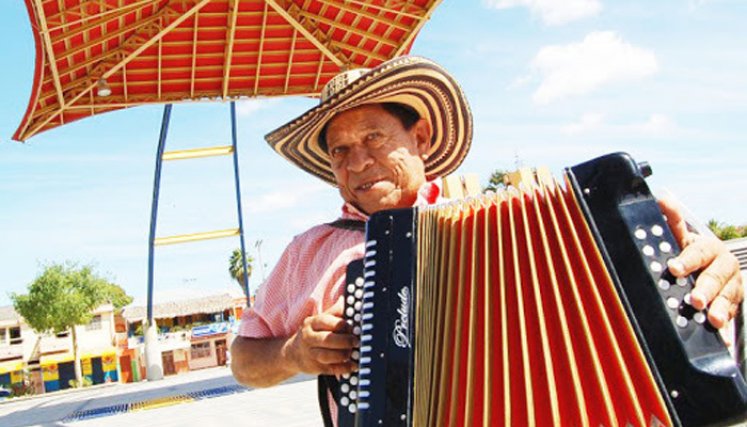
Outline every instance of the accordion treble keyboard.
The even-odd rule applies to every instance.
[[[695,426],[743,421],[747,412],[747,387],[716,331],[707,323],[706,314],[688,305],[692,279],[677,279],[667,271],[666,261],[680,250],[644,180],[646,171],[625,154],[613,154],[566,169],[566,189],[545,179],[533,186],[446,207],[387,211],[374,214],[368,223],[361,317],[361,358],[356,413],[339,422],[340,426],[455,425],[672,425]]]

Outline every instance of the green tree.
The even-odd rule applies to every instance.
[[[487,185],[483,188],[483,192],[492,191],[496,191],[500,189],[505,188],[505,179],[508,174],[508,171],[499,169],[497,169],[492,172]]]
[[[725,241],[742,237],[747,237],[747,225],[738,226],[730,224],[719,222],[714,219],[708,221],[707,225],[712,232],[720,239]]]
[[[247,291],[244,287],[244,266],[242,260],[241,248],[237,248],[232,253],[229,260],[229,273],[234,280],[236,280],[246,297],[249,298]],[[253,258],[247,254],[246,259],[247,269],[246,278],[247,282],[251,278]]]
[[[116,312],[120,310],[131,303],[132,303],[134,297],[127,295],[125,290],[118,285],[112,283],[106,282],[103,286],[103,291],[105,296],[105,300],[109,301],[113,306]]]
[[[37,333],[61,333],[70,330],[73,345],[74,363],[76,379],[77,386],[83,385],[77,339],[76,325],[84,325],[90,323],[95,308],[104,303],[111,302],[117,307],[132,300],[120,287],[95,274],[91,266],[79,267],[75,264],[70,262],[63,264],[48,264],[43,271],[27,288],[28,294],[10,294],[15,309]]]

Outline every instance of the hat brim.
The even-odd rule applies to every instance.
[[[408,105],[430,122],[433,132],[432,144],[425,162],[425,172],[428,179],[445,176],[456,170],[463,161],[470,147],[472,136],[472,117],[465,95],[455,79],[436,63],[421,57],[401,57],[383,63],[351,83],[336,94],[300,116],[266,135],[265,138],[269,145],[282,156],[302,169],[332,185],[336,185],[328,153],[319,146],[318,138],[321,131],[328,121],[340,112],[366,104],[394,102]]]

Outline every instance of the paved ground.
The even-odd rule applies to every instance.
[[[196,371],[166,378],[160,381],[97,386],[80,390],[70,390],[42,396],[0,402],[0,426],[7,427],[34,426],[56,427],[60,426],[83,427],[105,426],[110,427],[175,426],[224,427],[228,426],[317,427],[322,426],[316,399],[316,381],[307,377],[297,377],[282,385],[267,389],[246,389],[238,386],[227,368],[222,367]],[[122,408],[129,408],[123,413]]]

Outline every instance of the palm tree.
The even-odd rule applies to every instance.
[[[492,172],[487,185],[483,188],[483,192],[490,191],[497,191],[500,189],[505,188],[506,184],[506,180],[508,176],[509,172],[501,169],[497,169]]]
[[[249,298],[248,291],[244,286],[244,265],[242,259],[242,252],[240,248],[236,248],[232,253],[229,260],[229,273],[234,280],[236,280],[246,297]],[[247,269],[246,277],[247,283],[252,273],[252,266],[253,258],[247,255],[246,259]]]

